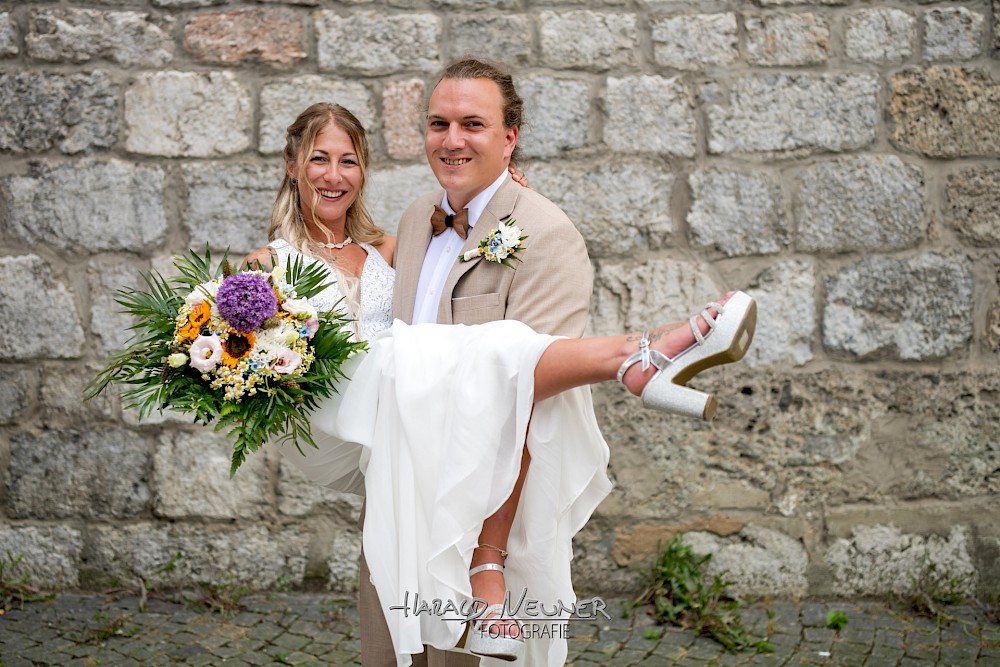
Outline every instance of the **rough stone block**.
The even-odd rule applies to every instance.
[[[783,209],[780,181],[764,172],[751,173],[713,168],[695,172],[690,178],[692,203],[687,220],[695,244],[716,248],[728,256],[758,255],[779,252],[788,242],[788,224]]]
[[[561,12],[543,11],[539,18],[539,39],[543,65],[560,69],[575,68],[604,70],[638,65],[639,41],[639,32],[636,15],[626,13],[607,13],[579,10]]]
[[[396,159],[408,160],[420,157],[424,154],[424,133],[425,115],[423,111],[424,89],[423,81],[418,79],[386,82],[383,88],[382,109],[383,107],[382,134],[389,156]]]
[[[240,585],[259,590],[279,584],[300,584],[305,570],[308,539],[297,527],[272,531],[262,526],[241,527],[144,523],[124,526],[93,526],[90,531],[91,547],[88,561],[81,571],[81,576],[86,576],[98,587],[129,582],[132,586],[141,577],[149,587],[165,588],[188,587],[192,585]]]
[[[359,563],[362,545],[361,532],[357,530],[346,530],[335,534],[329,547],[329,556],[326,562],[329,572],[329,588],[334,591],[345,593],[354,593],[358,587]]]
[[[47,431],[37,435],[29,432],[13,433],[10,439],[8,514],[11,518],[58,519],[63,518],[114,519],[135,518],[149,511],[150,492],[146,475],[149,463],[149,448],[146,439],[130,431],[118,429],[96,429],[85,431]]]
[[[288,65],[306,58],[305,43],[305,23],[303,15],[289,8],[261,8],[202,14],[192,17],[184,27],[184,46],[198,61],[212,63],[237,64],[249,61],[257,61],[269,64]]]
[[[951,257],[938,254],[925,254],[903,259],[871,255],[847,267],[826,281],[827,300],[823,321],[823,344],[832,351],[854,355],[863,359],[881,356],[909,360],[940,358],[962,348],[970,339],[973,328],[973,283],[971,262],[965,257]]]
[[[498,15],[479,14],[475,15],[461,15],[450,18],[448,33],[450,37],[445,43],[445,54],[450,61],[473,53],[477,57],[501,62],[510,67],[528,66],[535,63],[532,34],[534,30],[534,22],[531,17],[523,15]],[[466,0],[460,0],[462,10],[469,10]]]
[[[440,8],[466,10],[476,10],[487,9],[508,10],[515,9],[518,5],[517,0],[431,0],[431,6],[436,9]],[[390,0],[394,3],[398,0]],[[401,0],[406,3],[409,0]]]
[[[880,86],[878,76],[865,74],[764,74],[743,76],[733,85],[727,105],[711,105],[707,110],[709,152],[715,154],[768,152],[793,152],[840,151],[867,146],[875,142],[881,110],[877,97]]]
[[[233,478],[229,476],[232,454],[232,442],[225,433],[215,433],[207,427],[195,432],[169,432],[159,437],[153,457],[154,511],[159,516],[174,519],[200,517],[212,519],[258,519],[266,514],[270,506],[269,480],[264,450],[249,455]]]
[[[634,569],[608,567],[613,558],[611,545],[608,544],[607,531],[595,527],[596,522],[592,520],[573,538],[572,576],[574,588],[578,591],[614,591],[619,594],[640,594]]]
[[[705,267],[693,262],[652,259],[639,263],[600,263],[595,276],[595,290],[592,303],[588,335],[612,335],[627,331],[641,331],[647,328],[651,312],[656,314],[657,322],[686,321],[692,312],[700,311],[703,304],[718,297],[722,292],[713,284]]]
[[[0,150],[16,152],[42,152],[54,147],[67,154],[110,147],[116,143],[119,131],[117,101],[117,87],[105,72],[70,74],[20,71],[0,73],[0,90],[6,91],[0,98],[0,116],[4,121],[0,126]]]
[[[730,589],[736,596],[775,596],[779,598],[799,598],[806,594],[808,586],[806,576],[808,557],[804,547],[800,541],[777,531],[750,524],[737,535],[723,538],[707,533],[684,533],[683,541],[697,553],[712,554],[712,559],[706,563],[706,574],[710,576],[721,575],[734,582]]]
[[[988,348],[994,352],[1000,352],[1000,299],[995,300],[990,308],[988,316],[985,337],[985,341]]]
[[[985,166],[976,166],[961,170],[948,176],[945,189],[947,200],[945,211],[946,218],[962,237],[975,245],[984,246],[1000,246],[1000,168]]]
[[[528,157],[553,157],[561,154],[565,151],[583,147],[587,140],[589,120],[591,116],[591,102],[588,83],[582,80],[547,77],[531,77],[517,81],[518,91],[524,101],[526,123],[518,137],[518,144]]]
[[[324,10],[317,13],[315,26],[320,69],[338,74],[355,72],[366,75],[382,75],[412,70],[432,72],[439,67],[439,45],[441,37],[441,18],[429,13],[393,14],[371,11],[364,11],[346,15],[339,11]],[[357,49],[358,44],[364,44],[364,49]],[[344,35],[351,35],[351,39],[344,39]]]
[[[11,20],[10,12],[0,12],[0,57],[4,57],[17,55],[20,51],[18,46],[19,38],[19,31],[16,23]]]
[[[36,388],[36,374],[24,369],[0,368],[0,425],[12,424],[17,422],[28,408],[34,399]]]
[[[737,19],[735,13],[720,13],[676,16],[652,20],[651,25],[654,58],[657,64],[686,70],[697,69],[707,65],[731,65],[739,59],[739,45]]]
[[[252,104],[250,91],[230,72],[187,72],[166,71],[143,73],[137,76],[125,93],[126,149],[134,153],[167,157],[209,157],[234,154],[249,148],[252,123]]]
[[[827,62],[830,31],[823,17],[810,13],[781,13],[745,18],[747,34],[747,59],[752,64],[768,66],[789,66],[812,65]]]
[[[905,534],[893,525],[861,526],[854,530],[851,539],[838,539],[825,554],[825,561],[832,571],[834,590],[838,595],[851,596],[863,595],[876,596],[892,593],[906,595],[915,592],[914,583],[924,575],[930,574],[935,584],[943,586],[954,585],[957,592],[967,596],[974,595],[976,581],[975,570],[971,555],[971,539],[965,526],[954,526],[948,536]]]
[[[416,165],[378,169],[370,173],[366,191],[366,204],[376,224],[390,234],[395,234],[402,213],[416,198],[430,191],[439,190],[440,186],[430,169],[424,162]]]
[[[79,584],[78,568],[83,542],[82,536],[79,531],[63,526],[42,527],[30,526],[17,527],[0,525],[0,561],[5,567],[4,575],[5,581],[14,581],[25,575],[30,585],[43,589],[76,588]],[[18,561],[16,566],[11,562],[10,557]]]
[[[812,342],[816,331],[815,268],[811,260],[784,260],[776,262],[756,277],[745,290],[756,299],[758,306],[758,322],[753,343],[746,357],[746,363],[752,367],[785,364],[801,366],[813,359]]]
[[[812,521],[834,507],[850,503],[871,506],[871,498],[878,497],[887,516],[896,516],[905,506],[920,507],[971,498],[987,498],[1000,491],[1000,478],[987,472],[1000,467],[1000,454],[992,445],[1000,436],[1000,407],[994,397],[1000,388],[1000,369],[984,367],[976,372],[902,371],[873,371],[847,365],[793,374],[784,369],[747,369],[740,363],[704,372],[689,384],[715,394],[721,405],[712,426],[669,417],[647,410],[623,388],[609,383],[594,388],[595,406],[602,431],[615,450],[616,490],[606,502],[606,511],[678,523],[705,509],[695,503],[704,490],[714,484],[744,484],[768,492],[781,515]]]
[[[107,355],[125,348],[134,333],[128,330],[136,322],[135,318],[122,312],[122,308],[115,300],[116,291],[126,289],[134,289],[144,286],[140,278],[140,268],[119,257],[101,257],[91,261],[87,270],[89,284],[91,307],[91,332],[97,336],[103,353]]]
[[[41,420],[45,427],[52,429],[73,428],[81,428],[86,424],[92,424],[96,421],[107,421],[116,417],[119,409],[118,392],[115,388],[108,389],[98,396],[88,401],[82,400],[88,383],[99,373],[99,368],[90,365],[71,367],[47,365],[42,368],[42,380],[40,391]]]
[[[992,32],[993,38],[992,47],[994,51],[1000,50],[1000,0],[992,0],[991,6],[992,8],[991,14],[993,19],[992,24]]]
[[[218,5],[227,4],[228,0],[152,0],[152,6],[168,8],[200,8]]]
[[[357,495],[333,490],[309,481],[296,467],[285,460],[289,456],[300,456],[293,446],[283,446],[282,450],[277,500],[279,512],[291,516],[306,516],[319,512],[332,513],[346,523],[356,525],[362,505],[363,498]]]
[[[575,224],[585,239],[592,257],[629,254],[666,243],[674,228],[670,213],[670,198],[675,179],[673,175],[654,164],[632,160],[609,160],[593,165],[555,163],[533,164],[528,169],[533,187],[560,206]],[[601,197],[593,196],[595,192],[603,192]]]
[[[30,243],[39,243],[69,250],[99,251],[108,250],[142,250],[162,243],[166,233],[166,219],[164,207],[164,174],[159,167],[133,164],[117,160],[99,161],[92,159],[83,159],[70,163],[35,163],[29,176],[11,176],[0,181],[0,217],[10,232]],[[61,196],[54,199],[52,192],[59,192]],[[66,206],[65,201],[73,201],[73,206]]]
[[[916,151],[930,157],[950,158],[968,156],[1000,157],[1000,87],[987,71],[953,67],[932,66],[925,69],[909,69],[891,76],[892,95],[888,107],[895,126],[893,142],[903,149]]]
[[[35,9],[29,20],[29,30],[25,37],[26,51],[31,58],[45,61],[82,63],[97,59],[105,59],[126,66],[161,67],[173,59],[172,18],[156,19],[149,14],[127,11],[104,11],[68,8]]]
[[[222,250],[228,247],[234,254],[247,252],[266,245],[271,209],[283,175],[283,165],[277,164],[271,166],[212,163],[192,163],[184,166],[183,176],[188,192],[188,200],[184,215],[184,224],[189,233],[191,248],[202,249],[207,244],[212,248]]]
[[[80,356],[85,339],[73,295],[63,283],[55,281],[50,267],[36,255],[0,257],[0,360],[23,362],[35,358],[75,358]]]
[[[978,56],[983,50],[983,35],[986,23],[984,15],[964,7],[945,7],[928,10],[924,15],[924,60],[945,60],[968,59]]]
[[[323,102],[339,104],[349,110],[368,131],[373,131],[375,123],[374,99],[368,88],[362,83],[337,79],[330,76],[306,75],[263,85],[260,95],[260,153],[280,153],[284,150],[286,129],[299,114],[314,103]]]
[[[915,246],[927,236],[924,218],[923,174],[919,168],[905,163],[895,156],[847,157],[808,166],[800,170],[800,182],[794,209],[798,229],[797,248],[804,251],[831,251],[835,252],[896,250]]]
[[[607,113],[604,141],[614,150],[631,153],[655,153],[688,157],[694,157],[696,150],[696,126],[693,95],[680,77],[670,78],[643,75],[608,79],[604,103]]]
[[[849,4],[851,0],[754,0],[754,2],[762,7],[785,7],[807,5],[836,6]]]
[[[845,52],[848,58],[855,61],[883,64],[892,64],[901,62],[912,55],[917,35],[917,21],[913,16],[901,10],[888,8],[860,10],[847,14],[845,18]]]

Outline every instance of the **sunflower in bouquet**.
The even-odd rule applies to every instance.
[[[126,406],[138,408],[140,421],[153,411],[168,409],[193,415],[196,422],[215,425],[215,431],[226,429],[233,439],[232,476],[248,455],[269,440],[314,446],[307,413],[336,390],[343,363],[365,343],[352,341],[348,318],[337,312],[317,312],[307,300],[323,290],[329,272],[320,264],[305,265],[301,258],[267,272],[259,265],[235,271],[225,256],[214,271],[209,250],[203,257],[192,251],[189,256],[174,258],[178,275],[168,280],[155,272],[143,276],[146,288],[119,290],[115,300],[137,321],[130,347],[110,357],[105,367],[86,389],[87,398],[95,397],[112,382],[128,386],[121,394]]]

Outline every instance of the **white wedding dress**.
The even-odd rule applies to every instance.
[[[527,624],[526,656],[517,666],[562,667],[567,655],[565,610],[557,617],[529,613],[530,601],[539,601],[550,614],[559,602],[569,608],[576,599],[571,580],[572,539],[612,488],[606,473],[609,452],[595,419],[588,386],[533,404],[534,367],[553,337],[539,334],[520,322],[502,321],[481,325],[410,325],[390,320],[394,271],[374,248],[363,246],[369,253],[361,277],[357,323],[360,337],[369,340],[369,351],[351,360],[341,393],[319,407],[311,423],[318,448],[285,449],[286,458],[316,483],[365,495],[364,551],[401,667],[411,664],[410,654],[422,652],[424,643],[444,650],[455,646],[465,627],[456,614],[414,613],[416,601],[461,604],[472,598],[468,570],[483,520],[493,514],[510,495],[519,472],[523,445],[529,447],[531,461],[508,545],[505,578],[514,605],[525,595],[519,618]],[[334,283],[314,301],[320,310],[342,303],[340,287]],[[281,241],[273,243],[283,266],[295,251]],[[513,664],[484,657],[483,666]]]

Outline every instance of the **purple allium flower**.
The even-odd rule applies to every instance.
[[[269,282],[267,275],[260,275],[246,272],[226,277],[219,287],[216,297],[218,312],[232,327],[241,332],[249,332],[257,330],[265,320],[275,315],[278,306],[277,297]]]

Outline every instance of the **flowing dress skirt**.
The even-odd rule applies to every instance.
[[[483,522],[509,497],[519,473],[523,446],[528,445],[531,461],[508,545],[505,578],[513,603],[525,598],[518,617],[527,623],[527,655],[520,665],[561,667],[566,659],[565,609],[553,626],[550,614],[560,601],[567,608],[576,600],[570,576],[571,540],[612,488],[607,474],[608,448],[595,420],[589,387],[578,388],[533,404],[534,365],[555,337],[538,334],[520,322],[502,321],[481,325],[407,325],[399,321],[369,344],[369,352],[350,362],[349,384],[315,413],[312,426],[319,449],[304,448],[305,457],[286,447],[286,457],[314,481],[340,490],[363,491],[367,501],[362,544],[400,665],[411,665],[410,654],[422,652],[424,643],[443,649],[454,647],[465,628],[457,613],[415,613],[415,603],[440,601],[441,612],[471,600],[468,568]],[[484,658],[483,665],[511,664]]]

